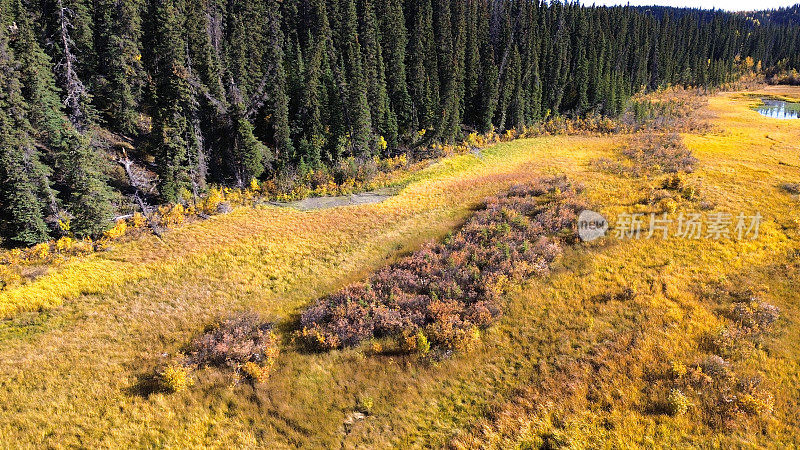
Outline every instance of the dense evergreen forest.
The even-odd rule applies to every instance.
[[[580,7],[576,4],[517,0],[0,0],[0,233],[6,245],[33,244],[67,232],[81,237],[103,232],[124,197],[134,191],[109,179],[109,166],[119,163],[108,143],[108,135],[129,141],[158,178],[150,202],[172,202],[201,194],[209,183],[241,186],[292,168],[320,168],[350,156],[358,160],[413,152],[436,142],[454,142],[466,133],[518,128],[555,115],[619,114],[631,94],[669,84],[713,87],[736,78],[747,56],[764,67],[800,68],[800,27],[787,10],[773,23],[767,14],[749,15],[693,10]]]

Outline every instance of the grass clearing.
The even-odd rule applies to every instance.
[[[622,178],[592,169],[591,162],[615,153],[621,136],[554,136],[503,143],[484,150],[480,159],[470,154],[449,158],[411,175],[398,195],[381,203],[306,212],[271,207],[245,208],[171,231],[161,240],[150,236],[62,266],[19,288],[0,293],[4,315],[43,307],[56,306],[43,314],[18,314],[1,327],[0,442],[26,442],[33,446],[247,446],[251,447],[465,445],[483,441],[493,446],[582,443],[730,446],[798,443],[800,401],[800,298],[796,288],[799,261],[797,201],[779,186],[800,179],[799,124],[766,118],[749,109],[750,100],[735,92],[712,96],[698,115],[714,125],[709,131],[680,135],[699,162],[689,180],[701,183],[703,197],[719,211],[763,213],[762,236],[757,241],[663,239],[620,241],[612,238],[567,249],[551,275],[514,286],[506,296],[503,320],[487,330],[474,350],[426,365],[406,356],[371,356],[356,348],[308,354],[287,338],[265,383],[232,383],[228,375],[212,368],[198,371],[193,386],[170,395],[140,396],[135,389],[141,377],[154,372],[163,353],[173,354],[216,319],[252,309],[277,323],[276,333],[287,337],[302,307],[443,235],[463,222],[477,203],[510,187],[547,175],[563,174],[585,185],[587,199],[612,221],[621,213],[654,208],[639,202],[662,178]],[[774,400],[772,416],[736,429],[717,429],[699,419],[691,405],[683,416],[654,413],[652,405],[667,399],[646,391],[650,370],[667,370],[675,360],[690,363],[703,356],[698,339],[730,320],[717,312],[730,306],[708,292],[710,286],[747,285],[758,289],[782,312],[761,346],[739,362],[742,371],[760,371]],[[769,87],[759,94],[800,96],[799,88]],[[680,210],[699,209],[699,204],[680,203]]]

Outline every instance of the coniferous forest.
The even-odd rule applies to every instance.
[[[291,169],[325,167],[350,156],[358,161],[418,151],[436,143],[454,142],[468,133],[519,128],[554,116],[619,115],[631,94],[670,85],[713,87],[736,79],[743,60],[749,57],[761,68],[800,68],[800,27],[795,19],[798,7],[770,16],[667,8],[585,7],[570,3],[503,0],[0,0],[0,234],[5,245],[27,245],[47,240],[67,230],[78,237],[96,235],[107,228],[132,190],[111,180],[109,166],[120,165],[110,154],[107,134],[127,139],[157,176],[156,189],[145,194],[151,202],[177,202],[187,194],[201,195],[210,183],[240,187]]]

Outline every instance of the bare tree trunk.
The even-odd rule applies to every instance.
[[[57,64],[66,94],[64,101],[70,121],[77,130],[82,133],[86,131],[87,125],[87,116],[83,104],[88,94],[86,88],[79,78],[75,69],[77,59],[72,50],[74,43],[70,36],[69,31],[72,26],[69,17],[73,12],[63,5],[63,0],[58,0],[57,6],[59,21],[59,33],[58,38],[61,44],[63,52],[63,59]]]
[[[192,100],[190,116],[190,122],[192,135],[194,144],[193,149],[189,148],[189,158],[190,176],[192,184],[193,206],[197,205],[199,190],[204,187],[207,173],[207,167],[205,151],[205,140],[201,128],[200,120],[198,112],[199,107],[197,99],[198,97],[197,89],[190,83],[190,87],[192,91]],[[190,78],[194,78],[190,53],[187,45],[186,51],[187,57],[187,68]]]
[[[127,156],[127,152],[123,149],[123,157],[118,160],[125,170],[126,176],[128,177],[129,183],[134,190],[133,199],[138,205],[147,221],[149,227],[156,236],[161,237],[162,233],[158,226],[153,220],[153,208],[148,205],[147,204],[142,197],[140,187],[146,183],[142,180],[135,173],[132,167],[133,163]]]

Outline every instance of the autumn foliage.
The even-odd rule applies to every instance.
[[[351,285],[332,295],[320,299],[303,312],[301,319],[301,335],[312,346],[319,349],[329,349],[356,345],[369,338],[396,338],[400,341],[418,341],[421,332],[431,346],[446,349],[468,347],[480,330],[497,320],[501,314],[500,294],[507,283],[547,272],[551,262],[560,254],[562,242],[573,238],[577,214],[587,206],[578,196],[581,190],[561,176],[513,188],[505,194],[490,198],[467,222],[461,229],[441,243],[430,243],[412,255],[378,271],[366,281]]]
[[[212,327],[192,341],[186,365],[202,367],[208,366],[232,370],[238,375],[257,381],[264,381],[267,377],[279,352],[277,339],[272,330],[273,325],[262,320],[257,314],[246,313],[224,320]]]

